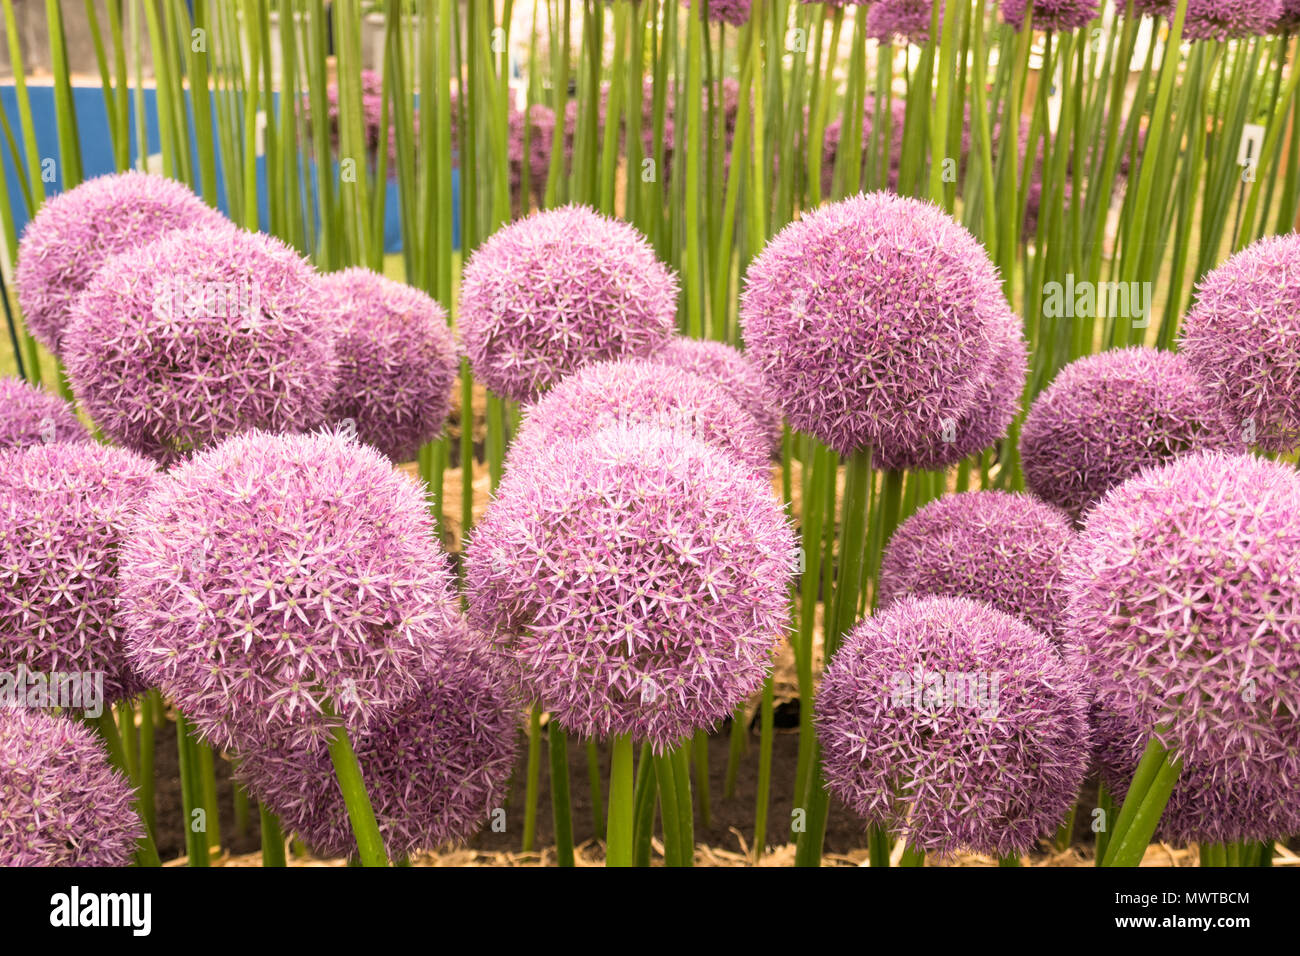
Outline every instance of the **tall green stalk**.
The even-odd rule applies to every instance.
[[[329,744],[329,751],[356,841],[361,865],[367,867],[387,867],[388,860],[383,841],[364,782],[361,769],[345,726],[341,724],[334,731]]]
[[[618,735],[613,738],[611,744],[612,751],[607,822],[606,865],[613,867],[628,867],[634,865],[634,815],[635,799],[633,777],[633,744],[629,735]]]
[[[551,798],[557,858],[557,864],[562,867],[574,867],[574,856],[567,754],[567,734],[553,721],[548,727],[548,750],[550,766]]]

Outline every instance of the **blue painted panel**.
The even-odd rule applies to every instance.
[[[115,171],[111,135],[101,87],[78,86],[73,89],[84,175],[88,178]],[[54,91],[51,86],[29,85],[28,90],[39,155],[52,160],[53,181],[44,185],[48,195],[62,190],[62,174],[58,166],[58,138]],[[19,236],[28,219],[19,176],[14,167],[8,143],[0,145],[0,166]],[[385,250],[398,253],[402,246],[397,182],[390,180],[386,185]],[[160,150],[156,91],[147,88],[144,92],[144,108],[148,151],[153,154]],[[17,149],[23,156],[15,87],[11,84],[0,85],[0,101],[15,137]],[[268,218],[266,160],[258,158],[258,204],[260,225],[265,228]],[[459,169],[452,171],[454,245],[460,248]],[[131,129],[131,156],[133,164],[137,158],[136,96],[133,89],[128,98]],[[220,183],[224,181],[220,153],[216,157],[219,184],[218,207],[228,214],[228,204]],[[304,159],[304,175],[311,181],[314,192],[315,164]],[[192,160],[197,162],[192,116],[189,121]],[[278,102],[279,93],[274,93],[272,111]]]

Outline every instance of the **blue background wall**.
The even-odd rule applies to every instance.
[[[112,140],[101,87],[76,86],[73,91],[82,156],[83,171],[86,178],[113,172]],[[46,194],[54,194],[62,189],[62,174],[58,167],[58,138],[53,86],[29,84],[27,88],[40,156],[55,158],[55,182],[45,184]],[[10,148],[7,142],[0,146],[0,164],[19,236],[28,218]],[[391,179],[387,184],[385,246],[387,252],[399,252],[402,247],[397,183]],[[144,95],[148,150],[152,155],[160,150],[156,90],[146,88]],[[13,84],[0,85],[0,101],[15,137],[17,149],[22,156],[21,132],[18,127],[17,95]],[[266,158],[258,157],[259,220],[264,230],[268,220]],[[459,171],[452,169],[454,245],[459,249]],[[137,159],[136,138],[135,92],[133,88],[128,98],[131,127],[131,158],[133,165]],[[222,183],[221,156],[216,157],[219,187],[218,207],[229,213]],[[305,160],[305,173],[314,177],[316,164]],[[272,94],[271,115],[277,107],[279,94]],[[191,150],[194,142],[191,118]],[[337,165],[332,173],[337,176]]]

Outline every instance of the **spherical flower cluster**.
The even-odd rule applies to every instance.
[[[89,442],[91,438],[70,404],[51,392],[16,378],[0,378],[0,449],[19,448],[43,443],[60,442]]]
[[[1300,446],[1300,337],[1300,233],[1260,239],[1206,275],[1197,287],[1196,302],[1183,321],[1179,347],[1215,399],[1227,409],[1238,428],[1244,430],[1248,442],[1270,452],[1286,453]]]
[[[1224,40],[1267,34],[1281,15],[1282,7],[1280,0],[1188,0],[1182,35],[1185,40]],[[1172,3],[1168,9],[1172,12]]]
[[[998,273],[982,246],[939,207],[886,193],[870,193],[827,205],[784,228],[749,266],[740,314],[748,354],[782,402],[792,427],[812,434],[844,455],[870,445],[878,462],[905,463],[914,455],[923,455],[973,408],[1014,317],[1004,297]]]
[[[0,706],[0,867],[121,867],[129,865],[144,831],[133,805],[134,794],[126,779],[111,767],[99,740],[89,729],[67,718],[21,708]]]
[[[457,603],[446,558],[438,547],[423,490],[372,448],[330,433],[282,436],[251,432],[231,439],[177,467],[138,514],[122,552],[120,579],[128,656],[152,686],[159,686],[211,742],[238,751],[275,743],[315,749],[340,721],[359,732],[413,694],[430,655],[456,623]]]
[[[1281,0],[1278,15],[1272,25],[1270,32],[1276,35],[1281,35],[1295,32],[1300,25],[1300,0]]]
[[[1032,0],[1032,25],[1034,30],[1072,31],[1086,25],[1100,13],[1100,0]],[[1007,0],[1002,7],[1002,20],[1018,29],[1023,27],[1026,10],[1031,0]]]
[[[29,331],[55,355],[62,355],[62,338],[76,299],[99,269],[111,256],[147,244],[171,231],[191,227],[233,228],[228,220],[193,194],[185,185],[162,177],[133,171],[93,178],[70,190],[48,199],[23,231],[14,278],[19,304]]]
[[[915,850],[945,854],[964,848],[1001,856],[1022,853],[1058,826],[1074,802],[1088,766],[1090,752],[1085,683],[1079,667],[1063,658],[1047,637],[1020,620],[969,598],[907,597],[856,626],[829,665],[818,693],[817,727],[827,787],[868,822],[895,831]]]
[[[647,425],[680,432],[723,451],[757,475],[767,473],[771,449],[754,419],[719,385],[693,373],[663,365],[652,359],[594,363],[574,373],[528,409],[509,453],[508,466],[535,456],[562,441],[584,438],[613,425]]]
[[[321,422],[336,379],[335,330],[325,317],[332,315],[315,270],[289,246],[267,235],[227,230],[176,231],[149,245],[124,254],[105,266],[79,297],[63,341],[68,375],[78,401],[111,440],[168,464],[224,437],[253,428],[281,431],[307,429]]]
[[[1228,788],[1270,788],[1278,801],[1287,786],[1293,797],[1300,767],[1300,590],[1300,477],[1288,464],[1207,450],[1140,473],[1111,491],[1089,514],[1067,564],[1067,646],[1086,666],[1098,708],[1116,714],[1145,740],[1155,734],[1191,768],[1210,774]]]
[[[741,26],[749,20],[751,12],[751,0],[707,0],[707,15],[709,20],[716,22],[721,22],[736,26]],[[692,6],[692,0],[685,0],[685,4],[688,8]],[[695,0],[700,6],[704,7],[704,0]]]
[[[49,674],[70,674],[79,678],[78,687],[68,686],[66,692],[80,691],[84,702],[85,680],[101,680],[105,705],[146,689],[125,659],[118,606],[119,584],[116,574],[125,529],[160,479],[152,463],[129,451],[90,443],[56,443],[0,452],[0,635],[0,672],[46,675],[46,689],[54,693]]]
[[[352,742],[388,856],[394,860],[468,838],[505,801],[519,738],[519,712],[507,688],[504,668],[485,642],[462,629],[421,675],[415,695]],[[239,772],[253,796],[275,810],[285,827],[299,835],[316,853],[329,857],[356,855],[355,839],[329,754],[279,746],[241,754]]]
[[[589,362],[616,358],[646,356],[664,344],[675,329],[677,279],[657,258],[646,239],[630,225],[603,216],[584,206],[568,206],[531,215],[499,230],[474,252],[464,270],[460,294],[460,331],[476,377],[498,394],[519,401],[532,401],[561,378]]]
[[[890,468],[945,469],[971,455],[979,453],[1006,437],[1009,426],[1019,412],[1028,371],[1028,347],[1022,336],[1020,318],[1008,311],[992,326],[993,346],[993,362],[988,372],[980,380],[975,400],[964,414],[945,421],[941,432],[918,441],[909,447],[884,447],[874,456],[877,467]]]
[[[1139,15],[1154,16],[1168,16],[1173,10],[1173,0],[1132,0],[1134,12]]]
[[[908,595],[945,595],[980,600],[1004,612],[1018,617],[1055,640],[1061,635],[1065,601],[1064,563],[1075,534],[1067,515],[1027,494],[989,490],[950,495],[930,502],[904,521],[891,536],[881,563],[880,606]]]
[[[331,422],[353,421],[357,436],[398,463],[414,459],[420,446],[438,436],[450,409],[452,388],[458,372],[459,354],[443,307],[419,290],[358,267],[324,276],[322,288],[337,309],[339,329],[336,351],[339,365],[338,380],[324,417]]]
[[[928,41],[933,5],[932,0],[879,0],[868,9],[866,24],[866,35],[882,43],[891,43],[896,39],[919,46]],[[939,11],[939,18],[943,17],[942,4]]]
[[[721,452],[680,433],[644,426],[608,428],[582,441],[561,443],[508,472],[498,495],[470,537],[466,578],[470,623],[508,649],[519,665],[524,693],[542,704],[563,728],[587,738],[630,734],[663,752],[696,729],[712,726],[762,685],[787,621],[787,592],[795,566],[796,540],[770,487]]]
[[[779,447],[783,431],[782,412],[760,371],[738,349],[721,342],[700,340],[677,336],[652,356],[652,361],[698,375],[721,386],[755,421],[773,449]]]
[[[1132,347],[1085,357],[1063,368],[1049,387],[1037,396],[1022,426],[1019,446],[1026,487],[1077,518],[1109,489],[1145,468],[1203,448],[1237,450],[1243,447],[1239,435],[1182,355],[1141,347]]]

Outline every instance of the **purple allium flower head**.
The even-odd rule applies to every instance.
[[[235,228],[219,212],[206,205],[183,184],[159,176],[132,171],[93,178],[68,191],[47,199],[23,231],[14,278],[19,303],[30,332],[55,355],[61,355],[63,335],[76,299],[104,262],[116,254],[147,244],[169,232],[190,227]]]
[[[1028,372],[1028,347],[1022,336],[1022,325],[1018,316],[1008,310],[991,328],[995,339],[993,364],[981,380],[974,402],[963,415],[946,420],[941,432],[909,447],[885,446],[875,456],[875,466],[883,468],[945,469],[969,456],[980,452],[1006,437],[1009,426],[1020,410],[1022,396]]]
[[[1093,690],[1102,746],[1100,763],[1117,777],[1136,763],[1137,756],[1159,726],[1161,741],[1183,759],[1187,778],[1176,791],[1169,832],[1177,839],[1273,838],[1300,828],[1300,807],[1293,798],[1300,781],[1300,590],[1300,477],[1288,464],[1207,450],[1142,472],[1111,491],[1089,514],[1067,562],[1067,646],[1086,666]]]
[[[129,865],[144,831],[133,803],[134,794],[127,780],[111,767],[99,739],[86,727],[70,719],[20,707],[0,706],[0,867],[65,866],[90,867],[121,867]]]
[[[741,26],[749,20],[751,13],[751,0],[707,0],[707,16],[709,20],[716,22],[722,22],[735,26]],[[684,0],[684,5],[689,8],[693,5],[693,0]],[[695,0],[699,6],[704,7],[706,0]]]
[[[1268,451],[1286,453],[1300,447],[1300,287],[1300,233],[1261,238],[1206,275],[1198,285],[1195,304],[1183,321],[1179,347],[1212,396],[1223,405],[1248,442]]]
[[[827,787],[867,821],[899,833],[913,849],[944,854],[964,848],[1000,856],[1023,852],[1058,826],[1075,800],[1090,760],[1085,684],[1079,666],[1063,657],[1047,637],[1017,618],[965,597],[906,597],[857,625],[832,660],[819,687],[817,723]]]
[[[149,245],[121,255],[104,266],[78,300],[64,338],[64,356],[73,391],[89,415],[111,440],[168,464],[229,435],[255,428],[277,431],[307,429],[320,424],[336,378],[335,331],[330,304],[311,265],[285,243],[263,234],[224,229],[176,231]]]
[[[584,206],[568,206],[534,214],[500,229],[474,252],[464,270],[460,293],[460,329],[476,377],[498,394],[519,401],[531,401],[567,374],[592,361],[648,355],[664,344],[675,329],[677,278],[657,258],[646,239],[630,225],[603,216]]]
[[[1173,10],[1173,0],[1133,0],[1134,13],[1141,16],[1168,16]]]
[[[785,227],[749,266],[740,313],[748,354],[782,402],[792,426],[815,436],[844,455],[871,445],[878,460],[900,462],[931,453],[931,444],[971,411],[1014,317],[1003,295],[997,270],[978,241],[937,206],[877,191],[830,204]]]
[[[1279,0],[1188,0],[1182,35],[1185,40],[1225,40],[1269,33],[1283,15],[1284,4]],[[1175,5],[1173,0],[1134,0],[1134,12],[1154,16],[1173,17]]]
[[[1143,347],[1130,347],[1084,357],[1063,368],[1049,387],[1037,396],[1023,424],[1020,437],[1021,461],[1027,488],[1077,518],[1105,492],[1147,466],[1158,464],[1205,447],[1236,451],[1243,448],[1239,435],[1182,355]]]
[[[120,577],[128,656],[150,683],[163,689],[206,738],[225,748],[244,750],[273,743],[314,748],[341,721],[358,732],[411,696],[429,656],[456,625],[457,603],[446,558],[437,545],[423,490],[374,449],[332,433],[288,436],[251,432],[230,439],[176,467],[139,513],[123,550]]]
[[[125,659],[118,606],[119,584],[116,573],[126,528],[160,478],[153,463],[127,450],[83,442],[37,445],[0,453],[0,671],[76,674],[83,681],[101,675],[104,704],[134,695],[146,688]]]
[[[1225,40],[1269,33],[1273,25],[1282,14],[1281,0],[1189,0],[1183,27],[1183,39],[1188,40]],[[1173,7],[1171,3],[1167,11],[1172,12]]]
[[[654,358],[592,363],[569,376],[527,409],[520,429],[510,448],[508,465],[530,458],[561,441],[581,439],[613,425],[648,425],[681,432],[723,451],[756,474],[767,475],[770,465],[770,447],[757,422],[722,385],[695,373],[663,364]]]
[[[973,598],[1021,619],[1049,636],[1059,640],[1066,596],[1063,579],[1065,558],[1075,534],[1066,514],[1030,495],[993,490],[955,494],[929,502],[901,524],[890,539],[881,563],[881,606],[906,595],[944,595]]]
[[[878,0],[868,10],[866,24],[866,35],[883,43],[890,43],[897,39],[920,46],[928,41],[933,5],[932,0]],[[942,4],[938,16],[943,17]]]
[[[719,385],[746,411],[753,417],[772,449],[780,447],[783,431],[782,411],[761,373],[741,351],[725,343],[677,336],[652,356],[653,361],[698,375]]]
[[[468,838],[505,800],[518,746],[519,709],[509,690],[505,667],[486,642],[463,628],[420,676],[417,693],[353,742],[389,858],[397,859]],[[356,842],[328,753],[279,746],[241,753],[239,772],[254,796],[276,811],[285,825],[322,856],[354,856]]]
[[[608,428],[580,442],[563,442],[508,471],[497,496],[472,534],[466,558],[470,624],[507,648],[519,665],[524,694],[539,701],[565,729],[590,738],[629,733],[663,751],[698,728],[709,727],[753,693],[765,678],[788,618],[787,591],[795,566],[796,540],[770,487],[724,453],[678,432],[643,425]]]
[[[1040,30],[1071,31],[1086,25],[1100,13],[1100,0],[1032,0],[1032,29]],[[1003,21],[1018,29],[1023,27],[1026,9],[1031,0],[1006,0],[1001,9]]]
[[[443,307],[419,290],[359,267],[323,276],[322,286],[337,308],[340,331],[336,346],[339,368],[338,380],[324,417],[331,422],[354,421],[358,437],[397,462],[413,460],[422,444],[437,437],[449,412],[453,385],[458,372],[459,353]]]
[[[72,406],[56,394],[16,378],[0,378],[0,449],[17,448],[52,442],[89,442],[91,436],[76,415]]]
[[[1300,25],[1300,0],[1281,0],[1278,15],[1271,26],[1270,33],[1277,35],[1281,35],[1285,33],[1294,33]]]

